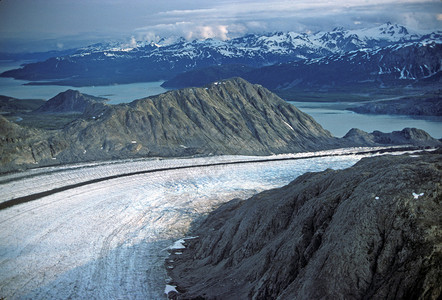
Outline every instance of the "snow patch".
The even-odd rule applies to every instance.
[[[423,192],[418,194],[414,192],[412,194],[414,198],[414,199],[418,199],[420,197],[424,195],[424,193]]]
[[[165,290],[164,292],[167,296],[170,292],[174,292],[178,293],[178,291],[176,289],[177,286],[172,285],[168,284],[166,284]]]
[[[284,121],[283,122],[284,124],[292,130],[295,131],[293,127],[288,123]]]

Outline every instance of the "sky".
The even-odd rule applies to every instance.
[[[259,33],[279,31],[310,32],[331,30],[335,27],[342,27],[350,29],[376,26],[388,21],[400,24],[412,29],[423,30],[442,30],[442,0],[349,0],[337,1],[315,0],[241,0],[193,0],[189,1],[179,0],[0,0],[0,52],[29,52],[67,49],[104,41],[124,41],[129,42],[135,40],[157,41],[160,37],[181,36],[189,40],[209,38],[228,39],[251,33]]]

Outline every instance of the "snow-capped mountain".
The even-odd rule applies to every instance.
[[[336,54],[341,55],[350,51],[367,48],[372,49],[422,40],[425,36],[423,33],[411,32],[406,28],[395,24],[387,23],[378,27],[359,30],[346,30],[338,27],[329,32],[320,32],[312,34],[288,32],[281,32],[260,35],[252,34],[229,40],[223,41],[212,39],[189,41],[183,39],[167,40],[161,40],[157,42],[142,42],[98,44],[80,49],[72,55],[61,57],[52,58],[40,63],[26,65],[24,68],[5,72],[0,76],[31,80],[57,80],[64,79],[60,83],[68,83],[72,85],[93,85],[142,81],[151,81],[171,78],[179,73],[211,66],[234,64],[241,64],[253,67],[260,67],[309,59],[315,59]],[[433,33],[433,38],[440,39],[442,32]]]
[[[306,59],[288,63],[282,63],[255,69],[235,66],[218,66],[182,73],[165,82],[162,86],[169,87],[178,87],[201,86],[226,77],[240,76],[251,82],[260,84],[275,91],[294,88],[303,89],[339,88],[352,86],[369,85],[374,87],[395,86],[405,86],[411,84],[438,84],[442,70],[442,39],[425,38],[419,41],[411,42],[397,43],[384,47],[364,48],[317,58]]]
[[[329,87],[359,84],[373,84],[377,86],[383,86],[424,82],[438,82],[442,69],[442,40],[436,40],[426,39],[421,41],[396,44],[381,48],[365,48],[325,57],[275,65],[258,69],[243,75],[248,80],[255,83],[259,83],[271,89],[284,89],[298,86],[307,87]]]
[[[417,41],[423,36],[417,33],[411,34],[405,27],[395,24],[387,23],[378,27],[360,30],[346,30],[342,28],[336,28],[329,32],[319,32],[311,35],[292,32],[278,32],[261,35],[251,34],[242,37],[224,41],[212,39],[187,41],[183,38],[175,39],[171,42],[163,38],[158,42],[133,42],[132,44],[118,43],[97,44],[80,49],[73,57],[103,54],[109,57],[149,57],[162,57],[166,55],[170,58],[184,58],[204,60],[215,60],[225,58],[237,59],[242,58],[252,58],[258,61],[254,64],[269,63],[274,59],[286,61],[293,61],[308,58],[312,58],[330,54],[341,53],[362,48],[384,46],[399,42]]]

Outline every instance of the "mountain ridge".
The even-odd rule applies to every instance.
[[[261,84],[274,91],[280,91],[293,89],[312,90],[340,88],[349,86],[360,87],[368,86],[380,88],[412,85],[429,85],[439,82],[442,69],[442,40],[425,39],[421,41],[396,44],[380,48],[364,48],[317,58],[307,59],[257,68],[251,71],[235,71],[240,75],[251,82]],[[208,68],[180,74],[162,84],[165,87],[200,86],[206,83],[208,79],[218,79],[213,74],[222,76],[222,72],[217,73],[216,67],[212,67],[211,71],[207,72]],[[224,71],[232,76],[232,72]],[[224,65],[224,69],[229,67]]]
[[[136,100],[128,104],[110,105],[99,103],[90,106],[85,112],[59,129],[45,130],[23,127],[12,123],[0,116],[0,150],[1,170],[8,171],[39,166],[90,161],[150,157],[168,157],[226,155],[269,155],[285,153],[304,152],[358,146],[415,145],[420,147],[431,146],[440,146],[441,142],[432,138],[422,131],[410,129],[392,136],[380,133],[376,135],[377,139],[367,137],[366,133],[358,132],[361,138],[353,134],[347,138],[335,138],[311,117],[260,85],[252,84],[240,78],[234,78],[216,82],[201,88],[190,88],[170,91],[159,95]],[[60,97],[69,102],[70,97]]]
[[[13,169],[21,165],[13,163],[21,157],[27,157],[21,167],[74,162],[111,159],[160,156],[168,157],[198,155],[237,154],[269,155],[275,153],[315,150],[339,146],[337,140],[310,117],[259,85],[253,85],[240,78],[214,83],[204,88],[195,89],[191,88],[167,92],[163,94],[133,101],[129,104],[111,105],[103,105],[66,125],[63,129],[48,131],[36,130],[34,136],[25,135],[26,129],[3,119],[2,126],[6,128],[12,127],[16,129],[6,131],[1,137],[2,142],[0,152],[8,153],[8,158],[2,157],[2,167]]]
[[[170,251],[172,255],[164,262],[172,282],[178,292],[169,293],[169,299],[405,299],[439,299],[442,290],[439,283],[442,278],[440,263],[442,256],[440,246],[441,152],[433,154],[390,156],[364,158],[351,168],[303,174],[284,187],[262,192],[246,200],[236,199],[222,205],[202,221],[194,225],[182,248]]]
[[[149,81],[169,79],[178,74],[183,72],[216,65],[235,64],[242,64],[251,67],[257,67],[306,59],[312,59],[334,54],[342,54],[346,52],[369,47],[373,48],[395,44],[422,40],[426,35],[415,33],[411,34],[405,27],[395,24],[388,23],[369,30],[352,30],[336,29],[330,32],[323,32],[312,34],[298,34],[293,32],[262,35],[252,34],[225,41],[210,39],[200,41],[196,40],[189,42],[178,38],[176,43],[160,45],[152,42],[133,46],[125,45],[118,46],[112,45],[105,47],[97,45],[80,49],[73,55],[51,58],[43,62],[28,64],[22,68],[4,72],[0,76],[35,81],[30,84],[67,84],[76,86],[95,85]],[[441,32],[433,32],[433,38],[440,37]]]

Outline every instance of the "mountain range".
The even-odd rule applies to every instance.
[[[77,91],[69,90],[51,98],[32,114],[51,123],[59,116],[68,115],[69,122],[58,128],[45,129],[18,125],[0,116],[0,152],[1,172],[26,168],[65,163],[143,157],[175,157],[179,156],[235,154],[244,155],[269,155],[283,153],[303,152],[346,147],[392,145],[440,146],[441,142],[433,138],[423,131],[409,128],[399,132],[387,133],[376,132],[369,134],[359,130],[353,130],[345,137],[341,139],[334,137],[311,117],[260,85],[254,85],[238,77],[213,83],[202,88],[189,88],[167,92],[163,94],[134,101],[128,104],[110,105],[100,98],[82,94]]]
[[[391,51],[400,51],[396,47],[420,43],[422,46],[435,41],[437,48],[441,39],[441,32],[426,33],[412,32],[403,26],[387,23],[377,27],[359,30],[346,30],[338,27],[329,32],[308,33],[280,32],[269,34],[252,34],[225,41],[211,39],[190,41],[178,39],[173,42],[162,40],[157,43],[139,43],[133,46],[118,44],[98,44],[76,50],[75,54],[51,58],[42,62],[28,64],[21,68],[4,72],[0,76],[35,81],[30,84],[57,84],[78,86],[136,82],[170,79],[183,72],[219,66],[240,65],[250,68],[259,68],[280,64],[290,63],[289,66],[296,67],[303,64],[324,64],[328,61],[348,61],[351,54],[355,56],[353,60],[368,55],[373,56],[375,51],[379,52],[386,47],[391,47]],[[375,72],[396,72],[396,67],[403,77],[412,78],[416,70],[402,69],[409,64],[407,60],[396,65],[385,64]],[[439,72],[440,67],[423,63],[415,67],[425,69],[421,72],[426,76]],[[228,75],[242,76],[241,69],[234,72],[229,71]],[[218,80],[223,78],[210,78],[210,80]],[[260,74],[267,69],[259,69]],[[374,72],[371,67],[367,72]],[[281,85],[288,84],[285,80]],[[438,47],[435,52],[440,52]],[[331,56],[330,60],[324,59]],[[262,82],[267,88],[266,82]]]

